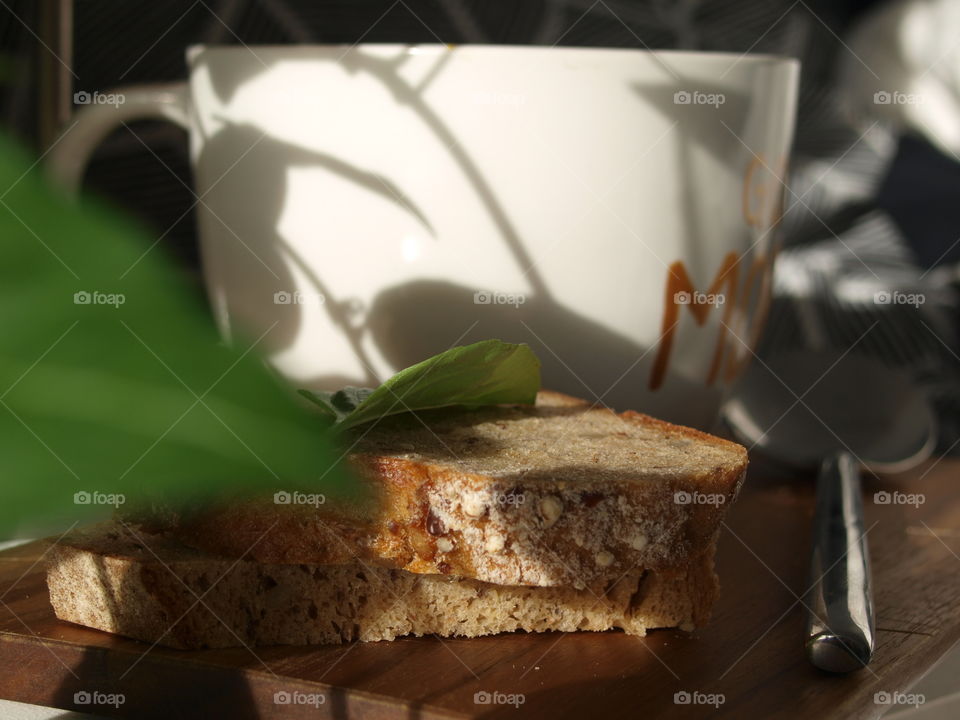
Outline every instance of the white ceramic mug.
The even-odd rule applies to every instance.
[[[89,104],[50,154],[52,169],[61,181],[76,188],[94,145],[121,122],[162,116],[189,129],[203,267],[216,318],[226,334],[260,337],[272,364],[298,386],[336,388],[346,384],[368,385],[447,347],[492,337],[528,342],[542,359],[544,386],[702,427],[712,424],[726,385],[736,376],[762,324],[785,168],[794,125],[798,62],[776,57],[615,49],[363,44],[354,46],[194,47],[188,51],[189,83],[117,89],[123,104]]]

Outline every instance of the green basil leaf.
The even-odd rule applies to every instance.
[[[479,342],[471,345],[455,347],[399,372],[373,391],[352,388],[339,406],[332,409],[339,414],[359,398],[359,403],[339,419],[339,427],[348,428],[386,416],[406,412],[461,405],[470,407],[499,404],[534,404],[540,385],[540,362],[528,345],[512,344],[493,339]]]

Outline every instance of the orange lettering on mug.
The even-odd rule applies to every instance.
[[[706,293],[699,292],[695,287],[682,261],[676,261],[668,269],[659,347],[652,367],[648,385],[652,391],[663,385],[669,365],[675,332],[680,320],[681,307],[687,306],[697,325],[704,326],[712,309],[724,305],[722,321],[705,382],[709,386],[717,380],[726,354],[724,379],[728,382],[735,378],[747,361],[749,352],[756,344],[769,306],[769,287],[771,280],[772,261],[769,255],[756,255],[747,269],[742,295],[739,282],[741,258],[731,251],[725,256]],[[752,317],[748,320],[749,303],[755,295],[758,304]],[[738,321],[736,328],[731,325],[735,310]],[[746,341],[741,341],[741,333],[749,336]],[[720,291],[725,285],[727,292],[721,296]]]
[[[770,288],[776,243],[760,243],[778,225],[783,213],[782,179],[786,176],[787,162],[785,157],[780,157],[773,167],[767,165],[764,154],[753,156],[744,173],[741,200],[744,222],[760,235],[754,244],[760,246],[761,251],[755,254],[746,270],[742,293],[739,281],[742,258],[731,252],[725,255],[706,294],[697,291],[682,261],[676,261],[668,268],[659,347],[651,369],[648,385],[650,390],[657,390],[664,383],[669,366],[675,332],[680,320],[682,306],[686,304],[698,327],[705,326],[711,309],[724,305],[723,316],[705,383],[710,386],[717,380],[726,354],[723,377],[726,382],[733,381],[746,364],[757,342],[770,306]],[[751,299],[756,303],[755,311],[749,312]],[[725,285],[727,291],[724,296],[718,293]]]
[[[725,258],[706,294],[699,292],[693,284],[682,261],[673,262],[668,271],[661,329],[660,346],[652,368],[649,384],[651,391],[662,385],[666,372],[681,307],[687,306],[697,325],[704,326],[712,307],[727,303],[723,318],[724,324],[729,321],[734,304],[725,302],[726,298],[718,293],[726,282],[731,300],[736,294],[738,256],[731,251]],[[721,336],[715,350],[708,376],[708,385],[713,382],[718,371],[724,346],[723,341],[724,328],[720,328]],[[702,294],[704,302],[697,301]]]

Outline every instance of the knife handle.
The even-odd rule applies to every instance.
[[[806,652],[813,665],[828,672],[845,673],[863,668],[870,662],[875,643],[874,613],[868,551],[864,530],[859,464],[850,453],[840,452],[823,460],[818,477],[809,584],[805,599],[807,613],[806,634]]]

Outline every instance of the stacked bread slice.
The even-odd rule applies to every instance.
[[[212,505],[170,521],[137,524],[128,520],[74,534],[52,547],[48,578],[52,605],[61,619],[175,647],[220,647],[244,644],[303,644],[392,639],[404,635],[476,636],[516,630],[622,630],[639,636],[654,627],[692,628],[705,623],[719,588],[712,564],[720,523],[744,476],[747,452],[737,444],[631,412],[619,414],[556,393],[540,392],[536,405],[436,411],[391,417],[359,429],[348,440],[350,464],[373,500],[351,506],[298,502],[291,493]]]

